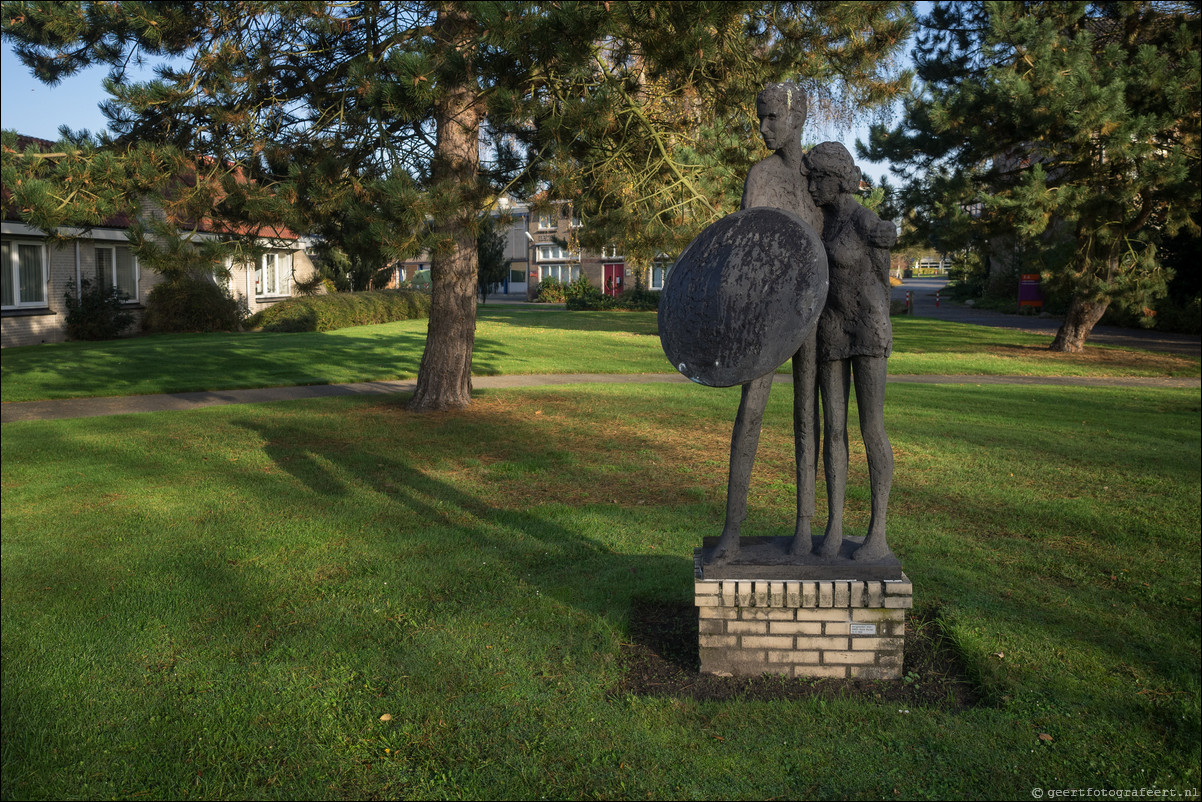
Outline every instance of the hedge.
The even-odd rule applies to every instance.
[[[253,315],[249,321],[249,327],[268,332],[327,331],[341,328],[428,317],[430,309],[430,295],[412,290],[378,290],[362,292],[327,294],[294,298],[282,301]]]
[[[639,288],[629,289],[615,297],[606,295],[595,289],[590,287],[591,291],[568,297],[566,303],[566,309],[590,311],[600,310],[657,311],[660,292]]]
[[[142,326],[145,331],[157,333],[180,332],[215,332],[240,330],[247,310],[232,296],[228,289],[216,283],[211,276],[186,274],[172,280],[164,281],[150,290],[146,300]]]

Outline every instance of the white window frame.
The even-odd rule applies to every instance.
[[[556,224],[553,212],[548,211],[538,212],[537,226],[538,230],[543,231],[556,229]]]
[[[672,262],[654,262],[649,271],[648,289],[652,290],[662,290],[673,266]],[[659,279],[657,284],[656,277],[657,270],[659,273]]]
[[[293,261],[291,252],[281,251],[271,251],[261,255],[254,270],[254,287],[256,299],[268,298],[291,297]]]
[[[571,263],[557,263],[555,264],[540,264],[538,268],[539,282],[543,281],[549,278],[553,278],[564,284],[567,284],[580,278],[580,265]]]
[[[550,262],[559,262],[576,259],[577,255],[557,244],[553,243],[543,243],[538,245],[537,260],[541,262],[545,261]]]
[[[48,308],[49,291],[48,286],[48,256],[45,243],[34,240],[10,239],[6,238],[2,242],[10,248],[7,263],[1,266],[11,280],[13,304],[3,304],[4,309]],[[20,254],[21,246],[34,247],[40,261],[41,273],[40,285],[42,296],[40,300],[24,300],[21,293],[20,272]]]
[[[138,259],[127,246],[106,243],[102,244],[96,243],[94,247],[95,273],[99,276],[101,269],[96,253],[100,251],[107,251],[110,255],[109,275],[101,279],[102,286],[106,287],[113,286],[128,296],[126,303],[136,303],[138,298],[140,271]],[[132,287],[122,286],[117,280],[118,258],[121,253],[127,255],[132,264]]]
[[[610,244],[603,247],[601,253],[603,259],[608,261],[611,260],[621,260],[625,258],[619,251],[619,246]]]

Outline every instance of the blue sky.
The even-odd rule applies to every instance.
[[[106,121],[99,109],[99,103],[107,97],[101,85],[108,68],[94,68],[64,80],[57,86],[49,87],[32,77],[31,73],[14,55],[8,42],[4,42],[0,56],[0,125],[5,129],[15,129],[21,133],[52,140],[57,140],[59,126],[65,124],[76,130],[84,128],[97,132],[106,128]]]
[[[107,96],[101,84],[108,68],[95,67],[65,79],[56,86],[50,87],[33,78],[29,70],[16,58],[8,42],[3,42],[0,54],[0,127],[17,130],[21,133],[51,140],[57,140],[59,126],[66,124],[74,130],[85,129],[96,132],[107,128],[107,122],[98,106]],[[831,131],[814,131],[810,134],[842,141],[854,155],[856,138],[867,139],[866,127],[846,133]],[[863,172],[877,183],[887,172],[887,165],[869,163],[857,160]]]

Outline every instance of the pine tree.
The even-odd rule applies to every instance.
[[[498,229],[497,220],[490,215],[483,220],[477,240],[478,262],[478,285],[481,302],[485,303],[487,294],[494,291],[505,281],[509,271],[509,262],[505,259],[506,238],[504,232]]]
[[[323,229],[347,254],[378,239],[381,254],[392,260],[427,250],[432,254],[433,297],[428,336],[411,410],[456,408],[469,404],[477,279],[477,243],[481,222],[500,191],[572,201],[595,217],[595,240],[621,232],[632,252],[650,256],[673,247],[726,210],[758,145],[753,117],[755,94],[765,81],[796,78],[811,84],[815,95],[868,108],[885,100],[905,81],[889,61],[907,37],[910,19],[905,3],[632,2],[628,3],[410,2],[399,3],[243,2],[188,3],[4,3],[3,28],[37,76],[50,82],[87,64],[112,64],[106,109],[117,147],[174,148],[253,180],[224,179],[219,215],[249,221],[279,220],[298,230]],[[131,59],[162,60],[158,79],[138,85],[125,81],[121,68]]]
[[[707,224],[738,209],[747,170],[764,155],[755,114],[755,97],[766,83],[788,80],[801,84],[810,97],[810,119],[845,123],[880,112],[908,85],[910,75],[899,68],[897,58],[912,29],[913,20],[907,3],[767,3],[723,1],[719,2],[613,4],[606,37],[596,39],[589,57],[590,68],[563,77],[554,87],[530,144],[549,153],[542,175],[558,197],[572,199],[585,222],[581,242],[592,249],[615,243],[627,258],[648,265],[663,253],[676,254]]]
[[[1139,309],[1164,292],[1169,275],[1155,259],[1156,242],[1180,230],[1197,230],[1199,201],[1200,21],[1196,5],[1150,2],[1083,2],[1005,3],[939,3],[922,22],[915,59],[922,88],[907,105],[904,123],[894,130],[874,127],[869,156],[909,165],[909,197],[922,211],[926,228],[946,253],[971,248],[996,260],[1000,252],[1019,253],[1043,275],[1045,286],[1070,298],[1067,316],[1051,347],[1063,351],[1081,351],[1089,332],[1112,302]]]

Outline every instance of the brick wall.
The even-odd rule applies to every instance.
[[[701,671],[723,675],[782,674],[786,676],[889,679],[900,677],[904,650],[904,611],[912,606],[912,584],[904,575],[900,580],[867,581],[699,580],[695,582],[695,602],[699,611]]]

